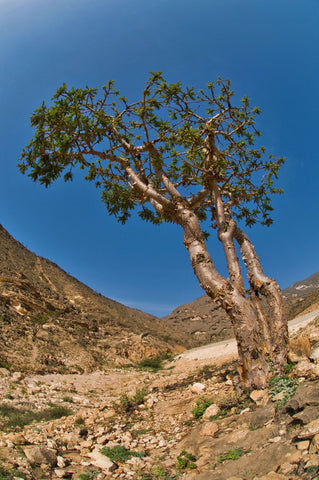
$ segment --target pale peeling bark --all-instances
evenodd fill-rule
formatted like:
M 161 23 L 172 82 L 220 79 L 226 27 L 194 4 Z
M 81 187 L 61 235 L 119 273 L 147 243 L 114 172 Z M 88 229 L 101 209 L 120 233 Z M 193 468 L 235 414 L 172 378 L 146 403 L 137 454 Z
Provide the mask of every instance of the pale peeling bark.
M 188 251 L 194 272 L 205 292 L 225 310 L 230 317 L 236 338 L 239 357 L 239 369 L 241 384 L 247 388 L 261 388 L 266 386 L 270 376 L 270 369 L 268 361 L 268 352 L 263 330 L 259 320 L 259 316 L 254 305 L 243 293 L 242 288 L 238 289 L 218 273 L 206 248 L 205 243 L 197 216 L 186 208 L 180 207 L 178 211 L 178 223 L 184 228 L 184 243 Z
M 271 361 L 275 370 L 281 369 L 287 360 L 288 348 L 288 326 L 283 314 L 282 295 L 279 287 L 275 280 L 265 275 L 262 268 L 258 257 L 253 246 L 248 237 L 244 232 L 237 228 L 235 233 L 235 237 L 239 244 L 242 253 L 242 257 L 247 267 L 249 280 L 253 296 L 253 300 L 257 307 L 261 323 L 264 327 L 267 338 L 267 342 Z M 260 308 L 260 300 L 261 296 L 265 298 L 270 311 L 266 313 Z

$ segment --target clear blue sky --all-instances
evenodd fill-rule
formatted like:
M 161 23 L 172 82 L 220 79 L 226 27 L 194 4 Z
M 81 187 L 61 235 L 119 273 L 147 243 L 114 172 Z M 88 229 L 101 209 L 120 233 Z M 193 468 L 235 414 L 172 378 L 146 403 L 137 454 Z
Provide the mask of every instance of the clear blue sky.
M 178 305 L 191 301 L 203 294 L 192 271 L 183 243 L 182 232 L 173 225 L 157 227 L 135 220 L 123 226 L 107 215 L 94 186 L 85 183 L 78 174 L 72 184 L 57 183 L 47 190 L 19 173 L 15 165 L 22 149 L 32 137 L 29 117 L 44 99 L 48 101 L 59 86 L 65 81 L 69 87 L 101 86 L 110 78 L 114 79 L 122 94 L 133 100 L 137 100 L 150 71 L 162 71 L 170 82 L 181 81 L 190 86 L 201 87 L 220 76 L 231 79 L 234 90 L 240 96 L 247 94 L 263 111 L 258 125 L 263 133 L 263 143 L 272 152 L 287 159 L 278 183 L 285 189 L 284 195 L 275 199 L 275 224 L 270 228 L 253 228 L 250 233 L 267 273 L 277 279 L 283 288 L 318 271 L 318 223 L 319 171 L 318 152 L 319 0 L 191 0 L 0 0 L 0 168 L 0 223 L 17 239 L 34 252 L 50 259 L 67 271 L 106 296 L 159 316 L 167 314 Z M 212 244 L 216 264 L 223 273 L 223 257 L 218 248 Z

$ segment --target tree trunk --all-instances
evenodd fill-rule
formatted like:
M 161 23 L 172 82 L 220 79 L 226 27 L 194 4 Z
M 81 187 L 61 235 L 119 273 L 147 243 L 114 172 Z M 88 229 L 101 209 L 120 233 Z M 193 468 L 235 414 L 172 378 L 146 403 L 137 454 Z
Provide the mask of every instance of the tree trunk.
M 287 337 L 279 340 L 278 335 L 283 329 L 283 320 L 280 327 L 273 325 L 266 320 L 259 298 L 247 298 L 242 288 L 237 288 L 229 280 L 222 277 L 217 271 L 209 254 L 208 254 L 197 216 L 185 207 L 178 206 L 178 223 L 184 228 L 184 243 L 188 251 L 194 272 L 206 293 L 226 311 L 231 320 L 237 344 L 239 359 L 239 370 L 241 385 L 245 388 L 263 388 L 267 385 L 272 372 L 271 366 L 275 366 L 276 371 L 281 369 L 286 360 L 287 351 L 285 342 Z M 274 301 L 272 296 L 277 292 L 276 302 L 274 306 L 276 311 L 280 308 L 279 300 L 280 296 L 273 284 L 265 286 L 265 299 Z M 274 331 L 276 335 L 272 338 Z
M 251 293 L 252 302 L 254 304 L 264 330 L 264 335 L 267 340 L 267 344 L 269 359 L 273 371 L 277 373 L 282 372 L 284 364 L 287 362 L 288 348 L 288 325 L 283 313 L 282 296 L 280 288 L 274 279 L 267 277 L 264 273 L 258 257 L 252 244 L 246 234 L 237 227 L 235 237 L 239 244 L 242 253 L 242 257 L 247 267 Z

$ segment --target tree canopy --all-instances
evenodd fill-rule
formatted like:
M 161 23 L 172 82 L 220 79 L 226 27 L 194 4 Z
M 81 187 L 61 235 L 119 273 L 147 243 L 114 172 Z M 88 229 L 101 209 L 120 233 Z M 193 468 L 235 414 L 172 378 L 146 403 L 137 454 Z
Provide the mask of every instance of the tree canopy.
M 177 199 L 183 199 L 196 213 L 200 220 L 209 220 L 213 228 L 216 224 L 216 209 L 212 185 L 218 185 L 226 210 L 231 209 L 233 217 L 251 226 L 257 221 L 267 225 L 271 224 L 271 194 L 281 192 L 273 184 L 284 159 L 265 154 L 265 148 L 256 144 L 261 134 L 255 125 L 255 118 L 261 112 L 258 107 L 252 108 L 246 96 L 242 98 L 239 106 L 233 105 L 234 94 L 229 80 L 208 83 L 206 88 L 196 92 L 193 88 L 185 87 L 180 83 L 169 84 L 160 73 L 153 73 L 145 85 L 141 100 L 131 103 L 114 87 L 114 82 L 110 81 L 103 87 L 101 93 L 89 87 L 67 89 L 65 84 L 58 89 L 48 107 L 44 102 L 31 116 L 31 125 L 36 128 L 35 136 L 23 151 L 19 167 L 23 173 L 29 169 L 31 178 L 47 186 L 63 174 L 65 181 L 72 180 L 75 166 L 87 171 L 86 178 L 102 188 L 102 198 L 109 213 L 124 223 L 136 207 L 141 218 L 158 224 L 164 221 L 171 221 L 170 204 Z

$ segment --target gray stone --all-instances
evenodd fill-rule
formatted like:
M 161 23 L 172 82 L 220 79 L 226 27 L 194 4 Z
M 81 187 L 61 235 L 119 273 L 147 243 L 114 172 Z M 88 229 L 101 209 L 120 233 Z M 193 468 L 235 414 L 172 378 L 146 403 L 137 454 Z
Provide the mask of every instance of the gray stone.
M 252 413 L 250 423 L 251 428 L 259 428 L 263 426 L 273 417 L 275 413 L 275 408 L 271 405 L 269 405 L 265 407 L 260 407 L 256 409 L 256 411 Z
M 24 453 L 31 465 L 39 465 L 43 464 L 45 465 L 49 465 L 53 467 L 57 465 L 57 454 L 56 450 L 50 449 L 40 446 L 30 447 L 24 448 Z
M 306 406 L 304 410 L 293 415 L 293 419 L 299 421 L 304 425 L 309 423 L 318 418 L 319 418 L 319 406 Z
M 289 412 L 296 412 L 303 409 L 307 406 L 319 406 L 319 391 L 318 384 L 314 382 L 305 382 L 298 387 L 292 399 L 290 399 L 286 406 L 285 410 Z
M 319 434 L 319 418 L 315 420 L 306 425 L 303 428 L 299 433 L 298 436 L 299 439 L 312 439 L 315 435 Z
M 319 434 L 316 434 L 312 439 L 309 450 L 309 453 L 313 454 L 314 453 L 319 453 Z
M 319 365 L 311 363 L 309 359 L 306 359 L 299 361 L 293 371 L 296 376 L 300 377 L 317 378 L 319 375 Z

